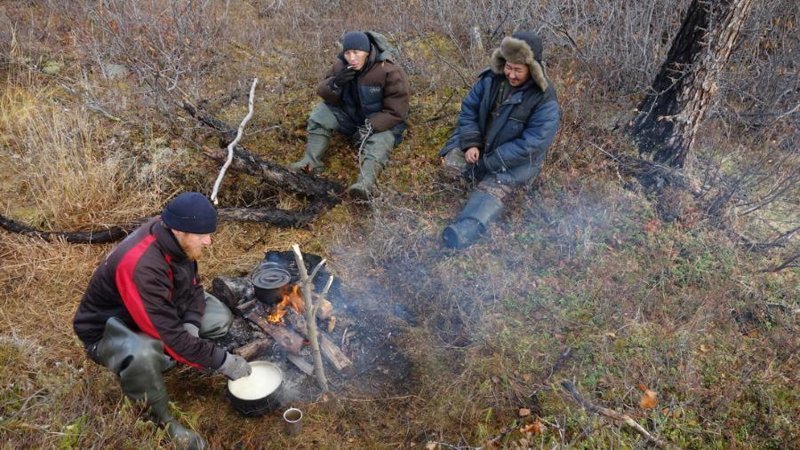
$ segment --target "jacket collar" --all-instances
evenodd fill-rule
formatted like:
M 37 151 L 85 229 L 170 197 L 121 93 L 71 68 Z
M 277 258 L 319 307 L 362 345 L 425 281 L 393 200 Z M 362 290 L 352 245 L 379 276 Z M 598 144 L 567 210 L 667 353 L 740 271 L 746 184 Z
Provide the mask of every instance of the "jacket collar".
M 163 250 L 177 261 L 182 261 L 187 259 L 187 256 L 174 235 L 171 230 L 164 225 L 159 216 L 154 222 L 151 227 L 151 231 L 162 248 Z

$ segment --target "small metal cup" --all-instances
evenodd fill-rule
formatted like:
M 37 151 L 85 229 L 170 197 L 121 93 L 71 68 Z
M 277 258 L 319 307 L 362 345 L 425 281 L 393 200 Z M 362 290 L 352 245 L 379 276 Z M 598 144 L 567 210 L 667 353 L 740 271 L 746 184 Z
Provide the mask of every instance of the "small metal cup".
M 292 407 L 283 412 L 283 417 L 285 424 L 285 430 L 287 435 L 291 436 L 295 436 L 299 434 L 301 430 L 302 426 L 302 419 L 303 415 L 302 410 Z

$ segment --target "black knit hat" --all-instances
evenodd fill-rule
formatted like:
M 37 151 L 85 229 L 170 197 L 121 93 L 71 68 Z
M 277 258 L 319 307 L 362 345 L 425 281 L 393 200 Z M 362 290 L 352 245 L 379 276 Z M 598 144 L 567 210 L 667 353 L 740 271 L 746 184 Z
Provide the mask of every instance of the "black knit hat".
M 366 52 L 370 52 L 370 42 L 368 36 L 364 32 L 358 31 L 351 31 L 344 34 L 342 38 L 342 51 L 355 50 L 361 50 Z
M 217 223 L 217 212 L 211 203 L 203 194 L 196 192 L 187 192 L 179 195 L 166 205 L 161 215 L 161 219 L 165 225 L 172 229 L 184 232 L 198 234 L 209 234 L 216 231 Z

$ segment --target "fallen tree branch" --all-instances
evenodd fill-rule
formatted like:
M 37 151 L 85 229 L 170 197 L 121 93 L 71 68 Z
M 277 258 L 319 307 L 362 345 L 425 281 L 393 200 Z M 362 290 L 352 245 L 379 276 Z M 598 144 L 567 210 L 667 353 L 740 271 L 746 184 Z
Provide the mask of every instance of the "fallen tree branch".
M 232 167 L 237 170 L 258 177 L 280 189 L 286 190 L 314 198 L 318 197 L 327 199 L 335 203 L 339 202 L 338 195 L 344 191 L 344 187 L 340 184 L 300 172 L 291 171 L 280 165 L 266 161 L 251 153 L 241 145 L 237 145 L 234 150 L 234 154 L 232 162 Z M 204 148 L 203 152 L 209 157 L 218 161 L 224 161 L 227 156 L 223 149 Z
M 254 96 L 255 88 L 259 78 L 254 78 L 249 94 L 248 113 L 239 125 L 235 139 L 227 146 L 227 150 L 228 154 L 225 162 L 214 184 L 210 199 L 216 206 L 218 203 L 218 191 L 225 174 L 233 159 L 233 150 L 241 139 L 243 135 L 244 128 L 251 118 L 254 111 Z
M 800 267 L 800 262 L 797 261 L 800 260 L 800 253 L 795 253 L 784 259 L 784 261 L 776 266 L 766 269 L 765 269 L 760 272 L 764 272 L 773 273 L 778 272 L 788 268 L 793 268 Z
M 673 448 L 671 445 L 655 437 L 646 430 L 629 416 L 617 412 L 608 408 L 596 405 L 584 399 L 572 382 L 568 380 L 565 380 L 560 383 L 564 389 L 571 394 L 572 398 L 581 406 L 588 411 L 622 422 L 638 433 L 650 442 L 660 448 Z
M 254 222 L 264 222 L 281 227 L 294 228 L 304 226 L 312 221 L 320 214 L 331 206 L 329 203 L 322 201 L 314 201 L 306 208 L 300 211 L 292 211 L 276 208 L 223 208 L 218 210 L 219 217 L 224 220 Z
M 138 227 L 145 220 L 140 220 L 129 224 L 109 226 L 106 230 L 98 231 L 81 231 L 75 232 L 53 231 L 42 231 L 0 215 L 0 226 L 10 232 L 36 237 L 47 241 L 51 241 L 61 239 L 69 243 L 78 243 L 95 244 L 113 242 L 121 239 L 125 237 Z

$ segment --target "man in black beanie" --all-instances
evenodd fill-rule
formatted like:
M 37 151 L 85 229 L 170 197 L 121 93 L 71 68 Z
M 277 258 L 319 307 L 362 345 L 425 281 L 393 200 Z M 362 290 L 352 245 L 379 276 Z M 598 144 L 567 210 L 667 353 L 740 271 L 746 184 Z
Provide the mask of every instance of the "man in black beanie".
M 250 375 L 250 367 L 246 360 L 215 345 L 210 339 L 218 339 L 226 334 L 232 322 L 232 314 L 222 302 L 206 292 L 198 281 L 197 261 L 202 255 L 203 248 L 211 244 L 211 235 L 217 228 L 217 212 L 209 200 L 201 193 L 187 192 L 179 195 L 166 205 L 161 215 L 148 220 L 118 245 L 95 271 L 74 317 L 73 328 L 83 343 L 89 358 L 111 370 L 118 378 L 123 391 L 131 400 L 145 402 L 153 420 L 165 427 L 175 444 L 182 448 L 204 448 L 208 445 L 200 435 L 180 424 L 170 412 L 162 373 L 177 361 L 198 368 L 212 369 L 233 380 Z
M 553 85 L 546 77 L 542 60 L 543 47 L 540 37 L 533 32 L 522 31 L 506 37 L 492 55 L 490 67 L 479 74 L 478 79 L 463 101 L 456 129 L 440 152 L 446 169 L 459 171 L 474 187 L 465 205 L 456 219 L 441 233 L 444 245 L 451 248 L 465 248 L 475 242 L 504 209 L 504 201 L 509 193 L 531 182 L 539 173 L 548 149 L 555 137 L 560 121 L 560 108 Z
M 330 137 L 336 131 L 350 137 L 358 148 L 358 158 L 360 169 L 358 180 L 349 187 L 347 192 L 355 197 L 368 199 L 373 193 L 378 175 L 388 162 L 391 150 L 401 142 L 409 110 L 409 87 L 406 75 L 402 68 L 395 63 L 395 50 L 381 34 L 369 31 L 351 31 L 344 34 L 341 39 L 342 49 L 328 73 L 318 86 L 317 94 L 324 100 L 315 107 L 310 116 L 307 129 L 308 133 L 306 149 L 303 158 L 289 166 L 292 170 L 308 170 L 319 172 L 323 169 L 322 157 L 327 149 Z

